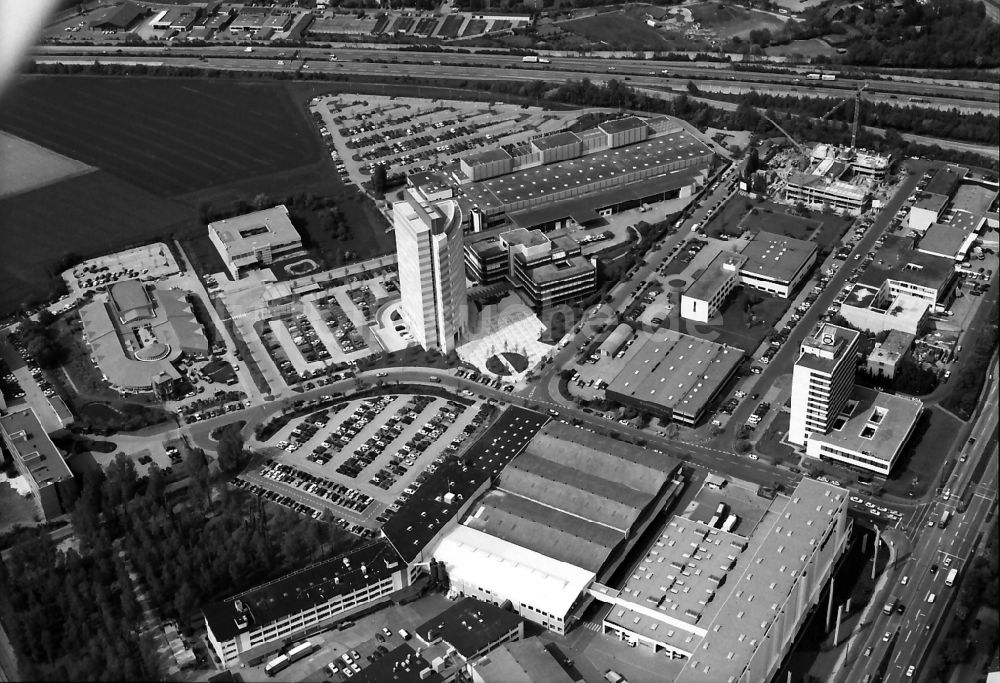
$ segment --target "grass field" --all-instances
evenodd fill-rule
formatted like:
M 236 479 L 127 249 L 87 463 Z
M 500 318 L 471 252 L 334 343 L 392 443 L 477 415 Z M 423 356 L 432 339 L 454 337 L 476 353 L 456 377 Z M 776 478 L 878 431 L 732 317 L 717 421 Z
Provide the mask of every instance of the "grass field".
M 767 29 L 776 32 L 784 26 L 785 21 L 771 14 L 754 10 L 747 10 L 741 7 L 733 5 L 725 5 L 715 2 L 686 6 L 691 13 L 693 20 L 700 24 L 702 28 L 712 29 L 722 38 L 727 39 L 735 36 L 746 37 L 752 30 Z
M 663 49 L 669 45 L 667 38 L 661 33 L 646 25 L 643 21 L 629 16 L 621 12 L 617 11 L 558 23 L 562 30 L 570 31 L 610 48 L 635 49 Z
M 123 178 L 161 196 L 174 196 L 251 177 L 300 166 L 320 159 L 320 151 L 305 115 L 297 111 L 280 83 L 251 83 L 223 80 L 44 77 L 25 79 L 12 94 L 0 114 L 0 128 Z
M 794 216 L 781 212 L 761 210 L 755 214 L 752 212 L 746 215 L 742 223 L 744 227 L 756 232 L 761 230 L 796 239 L 807 240 L 817 231 L 821 224 L 820 222 L 799 216 Z
M 42 187 L 72 177 L 96 170 L 91 166 L 51 151 L 44 147 L 0 131 L 0 157 L 3 161 L 0 165 L 0 198 L 11 196 Z

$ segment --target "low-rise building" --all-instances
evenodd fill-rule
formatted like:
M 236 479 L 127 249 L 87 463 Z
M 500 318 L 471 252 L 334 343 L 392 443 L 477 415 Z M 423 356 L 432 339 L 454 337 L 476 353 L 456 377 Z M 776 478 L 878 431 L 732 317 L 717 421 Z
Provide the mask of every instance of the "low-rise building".
M 416 567 L 407 567 L 387 541 L 378 540 L 334 558 L 310 566 L 268 583 L 203 608 L 208 640 L 223 666 L 229 667 L 240 661 L 248 661 L 256 653 L 275 648 L 278 643 L 293 640 L 310 630 L 330 624 L 390 600 L 394 594 L 410 585 L 416 574 Z
M 925 300 L 934 310 L 951 295 L 956 278 L 954 261 L 918 251 L 914 248 L 914 239 L 890 234 L 874 256 L 874 261 L 860 276 L 857 282 L 880 291 L 886 285 L 888 295 L 910 294 Z
M 0 416 L 0 434 L 18 472 L 25 479 L 40 507 L 43 516 L 48 522 L 70 511 L 76 495 L 74 478 L 60 451 L 46 433 L 33 409 L 31 407 Z
M 940 194 L 923 192 L 918 195 L 907 216 L 907 227 L 918 232 L 922 232 L 940 220 L 949 201 L 949 196 Z
M 966 230 L 961 227 L 951 224 L 932 223 L 918 241 L 916 248 L 918 252 L 956 261 L 963 261 L 968 255 L 970 250 L 978 237 L 977 230 Z M 980 222 L 985 222 L 985 218 L 980 218 Z
M 440 614 L 416 627 L 415 634 L 426 647 L 443 642 L 448 653 L 456 656 L 461 664 L 479 659 L 504 644 L 521 640 L 524 636 L 524 621 L 515 613 L 502 608 L 492 602 L 484 602 L 467 596 Z
M 817 208 L 827 207 L 854 215 L 860 214 L 868 201 L 869 193 L 866 188 L 855 184 L 831 178 L 824 174 L 808 173 L 794 170 L 786 180 L 785 191 L 785 200 L 791 203 L 801 202 L 806 205 Z
M 529 639 L 505 644 L 470 665 L 469 670 L 473 683 L 572 683 L 573 679 L 554 656 L 538 638 Z
M 899 363 L 908 356 L 915 339 L 914 335 L 892 330 L 882 342 L 877 343 L 867 358 L 866 364 L 868 373 L 874 377 L 884 378 L 888 380 L 894 379 Z
M 891 472 L 915 428 L 923 409 L 923 403 L 916 399 L 884 393 L 863 387 L 857 386 L 831 428 L 827 433 L 812 432 L 807 442 L 806 455 L 886 477 Z
M 879 289 L 860 283 L 854 285 L 841 305 L 839 313 L 848 323 L 856 328 L 873 333 L 877 333 L 893 330 L 912 335 L 918 335 L 925 325 L 931 306 L 927 299 L 904 292 L 894 294 L 891 286 L 885 282 Z
M 447 679 L 434 669 L 430 662 L 425 658 L 426 652 L 418 653 L 409 645 L 404 643 L 380 657 L 351 678 L 352 683 L 446 683 Z
M 695 425 L 701 420 L 709 406 L 733 376 L 745 356 L 742 350 L 667 329 L 641 336 L 626 352 L 623 368 L 611 381 L 604 391 L 607 399 L 665 419 L 671 419 L 686 425 Z
M 747 260 L 743 255 L 729 252 L 720 252 L 694 280 L 682 294 L 680 300 L 681 314 L 683 318 L 700 322 L 707 322 L 721 311 L 725 302 L 740 283 L 740 270 Z
M 210 223 L 208 227 L 209 238 L 218 251 L 229 273 L 234 280 L 238 280 L 247 269 L 270 265 L 274 261 L 289 257 L 302 250 L 302 240 L 292 223 L 287 209 L 283 204 L 272 208 Z

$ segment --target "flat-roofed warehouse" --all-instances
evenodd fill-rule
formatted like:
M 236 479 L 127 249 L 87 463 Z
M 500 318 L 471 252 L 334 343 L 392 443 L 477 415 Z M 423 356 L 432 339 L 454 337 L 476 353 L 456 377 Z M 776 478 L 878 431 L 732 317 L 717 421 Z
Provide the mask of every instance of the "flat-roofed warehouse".
M 628 553 L 628 548 L 661 511 L 674 503 L 684 486 L 678 460 L 562 423 L 549 422 L 501 473 L 495 488 L 472 502 L 462 523 L 441 539 L 431 555 L 445 566 L 452 588 L 461 594 L 500 604 L 507 599 L 521 616 L 557 633 L 565 633 L 585 609 L 591 597 L 584 591 L 594 582 L 611 576 Z
M 612 605 L 603 623 L 604 632 L 672 659 L 681 657 L 687 660 L 673 681 L 677 683 L 740 683 L 772 680 L 813 607 L 817 604 L 848 541 L 850 533 L 848 490 L 807 478 L 801 481 L 790 496 L 777 496 L 748 535 L 740 536 L 683 516 L 673 518 L 620 589 L 596 585 L 599 599 Z
M 467 525 L 521 546 L 600 574 L 610 560 L 614 560 L 639 521 L 664 505 L 666 498 L 661 495 L 680 462 L 673 457 L 654 454 L 644 449 L 556 422 L 546 425 L 531 441 L 525 450 L 504 469 L 495 488 L 471 506 Z
M 460 160 L 454 174 L 461 202 L 466 203 L 476 231 L 514 223 L 520 227 L 550 229 L 639 206 L 646 200 L 655 201 L 690 195 L 714 160 L 712 149 L 674 119 L 662 117 L 647 120 L 628 116 L 579 133 L 562 132 L 534 139 L 530 143 L 475 152 Z M 575 202 L 567 212 L 558 207 L 571 199 Z M 529 210 L 545 208 L 538 214 Z
M 739 367 L 744 355 L 742 350 L 674 331 L 665 329 L 643 336 L 626 351 L 623 368 L 604 390 L 607 399 L 654 415 L 690 425 L 697 424 L 709 406 Z

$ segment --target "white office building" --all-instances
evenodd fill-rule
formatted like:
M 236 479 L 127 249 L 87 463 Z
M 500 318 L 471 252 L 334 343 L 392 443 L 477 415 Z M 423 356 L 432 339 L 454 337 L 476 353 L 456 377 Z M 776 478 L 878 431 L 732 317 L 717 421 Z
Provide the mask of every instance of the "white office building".
M 799 357 L 794 366 L 788 439 L 793 444 L 804 446 L 812 433 L 825 434 L 830 430 L 836 418 L 846 403 L 854 387 L 854 378 L 857 362 L 857 348 L 860 335 L 857 331 L 827 323 L 819 323 L 801 344 Z
M 414 337 L 422 347 L 447 353 L 455 349 L 465 332 L 467 321 L 466 283 L 462 228 L 462 214 L 457 202 L 450 198 L 450 191 L 434 194 L 421 192 L 420 188 L 406 188 L 403 200 L 393 204 L 393 219 L 397 248 L 402 314 Z
M 275 261 L 291 257 L 303 251 L 302 240 L 292 223 L 287 209 L 283 204 L 268 209 L 214 222 L 208 225 L 209 238 L 218 251 L 232 278 L 237 281 L 249 269 L 269 266 Z

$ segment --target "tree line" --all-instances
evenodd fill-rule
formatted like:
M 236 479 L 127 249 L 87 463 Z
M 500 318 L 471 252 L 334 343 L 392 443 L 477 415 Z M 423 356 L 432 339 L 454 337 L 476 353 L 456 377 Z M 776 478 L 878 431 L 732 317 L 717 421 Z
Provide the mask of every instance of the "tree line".
M 961 112 L 956 108 L 945 110 L 915 106 L 899 106 L 884 102 L 874 102 L 863 100 L 860 109 L 860 124 L 921 135 L 988 144 L 1000 144 L 1000 117 L 978 112 L 970 114 Z M 835 107 L 836 99 L 779 95 L 751 91 L 744 94 L 712 93 L 702 94 L 712 99 L 746 103 L 754 107 L 795 113 L 819 118 Z M 854 107 L 852 103 L 848 103 L 832 114 L 828 120 L 848 123 L 853 119 Z
M 84 473 L 80 495 L 71 515 L 80 543 L 79 550 L 58 551 L 46 534 L 15 546 L 0 566 L 0 612 L 18 659 L 22 680 L 155 680 L 160 678 L 155 652 L 140 634 L 143 617 L 136 595 L 137 579 L 160 618 L 175 618 L 185 631 L 203 604 L 247 589 L 347 549 L 349 536 L 339 531 L 326 517 L 313 522 L 283 508 L 273 509 L 245 492 L 215 487 L 204 453 L 195 449 L 186 460 L 193 481 L 182 501 L 167 495 L 164 475 L 153 465 L 148 476 L 138 477 L 133 461 L 121 455 L 104 471 L 95 468 Z M 229 470 L 242 466 L 242 446 L 229 431 L 223 438 L 228 443 L 220 451 L 220 465 Z

